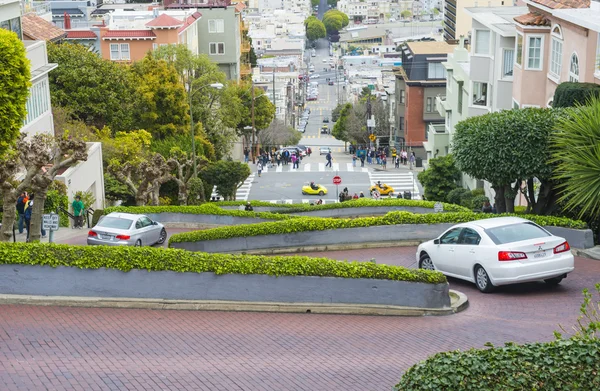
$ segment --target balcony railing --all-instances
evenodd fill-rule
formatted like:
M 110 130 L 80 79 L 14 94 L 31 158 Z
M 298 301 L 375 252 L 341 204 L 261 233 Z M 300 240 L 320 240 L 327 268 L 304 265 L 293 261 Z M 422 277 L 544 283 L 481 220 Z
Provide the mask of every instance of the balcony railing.
M 252 70 L 250 64 L 241 64 L 240 67 L 240 74 L 243 75 L 247 75 L 251 74 Z
M 244 53 L 250 52 L 251 46 L 249 42 L 242 42 L 241 45 L 241 51 Z
M 50 2 L 46 2 L 38 1 L 36 2 L 32 1 L 27 2 L 21 2 L 21 7 L 23 14 L 28 13 L 34 13 L 38 15 L 43 15 L 51 12 L 51 6 Z
M 435 100 L 436 108 L 437 111 L 440 116 L 445 117 L 446 115 L 446 111 L 448 110 L 448 106 L 446 103 L 446 96 L 444 95 L 438 95 Z
M 430 124 L 429 126 L 431 131 L 434 133 L 442 134 L 447 133 L 446 127 L 445 124 Z

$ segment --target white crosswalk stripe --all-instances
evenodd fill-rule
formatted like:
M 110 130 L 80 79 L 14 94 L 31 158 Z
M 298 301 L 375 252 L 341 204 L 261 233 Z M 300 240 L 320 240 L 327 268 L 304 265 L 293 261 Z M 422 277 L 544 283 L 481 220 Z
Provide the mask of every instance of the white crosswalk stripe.
M 251 187 L 253 182 L 256 175 L 255 173 L 251 173 L 249 176 L 238 189 L 236 193 L 236 201 L 247 201 L 249 196 Z M 212 192 L 211 197 L 221 197 L 216 190 L 216 186 L 214 186 Z
M 379 181 L 383 184 L 386 184 L 394 188 L 394 194 L 402 193 L 409 190 L 412 194 L 412 199 L 420 199 L 420 193 L 416 181 L 415 175 L 413 172 L 399 171 L 377 171 L 375 172 L 369 173 L 370 182 L 373 184 Z

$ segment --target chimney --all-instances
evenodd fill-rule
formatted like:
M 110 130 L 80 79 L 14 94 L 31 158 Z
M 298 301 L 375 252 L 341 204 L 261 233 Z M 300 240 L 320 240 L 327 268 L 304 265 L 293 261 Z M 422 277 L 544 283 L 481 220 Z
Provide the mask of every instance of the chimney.
M 70 30 L 71 28 L 71 22 L 70 15 L 66 12 L 64 12 L 64 30 Z
M 467 49 L 465 47 L 465 37 L 461 35 L 459 39 L 459 45 L 454 49 L 453 56 L 454 60 L 458 62 L 467 62 L 469 59 L 469 53 Z

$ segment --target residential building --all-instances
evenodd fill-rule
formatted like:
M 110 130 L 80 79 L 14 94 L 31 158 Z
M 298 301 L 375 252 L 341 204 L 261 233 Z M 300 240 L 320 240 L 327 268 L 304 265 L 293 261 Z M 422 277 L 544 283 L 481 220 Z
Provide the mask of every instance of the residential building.
M 258 59 L 257 67 L 253 69 L 253 80 L 255 87 L 263 89 L 271 102 L 275 105 L 277 118 L 293 126 L 295 107 L 293 105 L 296 94 L 299 90 L 298 85 L 301 60 L 295 56 L 278 57 L 263 59 Z
M 377 26 L 378 25 L 371 25 L 367 26 L 362 26 L 343 29 L 340 33 L 340 46 L 344 55 L 351 47 L 365 49 L 370 49 L 374 47 L 385 45 L 391 45 L 393 44 L 391 31 Z
M 106 26 L 99 28 L 100 38 L 101 54 L 103 58 L 121 62 L 131 62 L 141 60 L 149 51 L 154 50 L 160 46 L 172 44 L 185 44 L 194 55 L 199 53 L 199 38 L 201 27 L 198 22 L 203 18 L 201 14 L 194 9 L 188 10 L 173 10 L 165 11 L 156 8 L 150 11 L 137 11 L 117 10 L 107 15 Z
M 396 131 L 399 139 L 395 140 L 396 144 L 404 145 L 410 147 L 421 157 L 425 156 L 423 143 L 427 141 L 429 124 L 444 124 L 444 117 L 438 113 L 435 107 L 436 96 L 444 95 L 446 90 L 446 70 L 443 65 L 449 53 L 453 52 L 454 46 L 444 42 L 409 42 L 401 45 L 402 55 L 402 66 L 396 69 L 395 75 L 396 79 L 395 91 L 396 95 Z
M 501 6 L 512 7 L 514 0 L 490 0 L 486 1 L 470 0 L 445 0 L 444 3 L 443 17 L 444 23 L 444 39 L 450 43 L 456 43 L 460 36 L 468 37 L 472 27 L 471 16 L 463 10 L 467 8 L 486 7 L 497 7 Z
M 29 89 L 29 96 L 26 105 L 27 114 L 21 132 L 29 136 L 42 133 L 54 136 L 54 128 L 48 74 L 58 66 L 48 61 L 46 41 L 59 37 L 59 31 L 49 26 L 47 20 L 35 17 L 37 8 L 21 7 L 20 0 L 3 0 L 0 4 L 0 27 L 15 32 L 19 38 L 23 40 L 27 57 L 30 61 L 31 85 Z M 88 160 L 78 163 L 68 168 L 57 176 L 56 180 L 63 180 L 67 188 L 67 194 L 71 200 L 76 191 L 90 191 L 96 199 L 95 208 L 103 208 L 105 199 L 104 194 L 104 180 L 101 147 L 101 143 L 87 143 L 88 149 Z M 27 13 L 22 16 L 22 10 Z M 72 179 L 79 178 L 76 182 Z
M 577 82 L 586 82 L 600 84 L 600 37 L 600 2 L 586 0 L 526 0 L 528 12 L 514 18 L 517 32 L 515 50 L 515 59 L 513 93 L 513 107 L 542 107 L 551 106 L 555 90 L 558 84 L 566 81 Z

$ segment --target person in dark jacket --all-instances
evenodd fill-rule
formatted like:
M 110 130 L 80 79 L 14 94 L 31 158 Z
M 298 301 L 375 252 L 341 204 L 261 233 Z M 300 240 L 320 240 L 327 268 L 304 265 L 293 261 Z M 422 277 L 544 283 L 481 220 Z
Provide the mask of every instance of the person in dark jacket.
M 247 202 L 246 206 L 245 207 L 245 211 L 253 211 L 253 208 L 250 202 Z
M 19 234 L 23 234 L 24 230 L 25 216 L 25 205 L 27 201 L 26 194 L 25 192 L 22 192 L 17 200 L 16 205 L 16 210 L 18 214 L 18 228 Z

